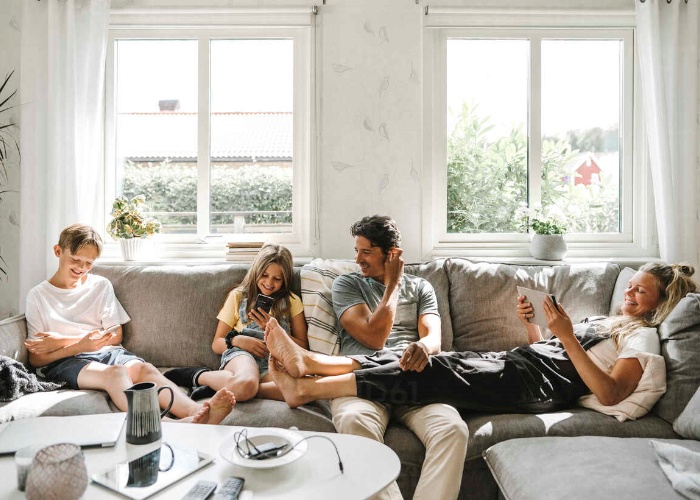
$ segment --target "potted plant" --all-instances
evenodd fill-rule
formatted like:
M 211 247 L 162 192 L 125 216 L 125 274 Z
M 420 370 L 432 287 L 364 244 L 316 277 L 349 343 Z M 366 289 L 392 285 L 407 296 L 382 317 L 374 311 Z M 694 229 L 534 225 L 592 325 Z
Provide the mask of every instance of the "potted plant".
M 130 200 L 123 196 L 119 196 L 114 200 L 111 214 L 112 218 L 107 227 L 107 232 L 115 239 L 119 240 L 123 258 L 127 261 L 137 260 L 141 251 L 145 239 L 161 230 L 161 224 L 156 218 L 144 215 L 148 208 L 143 195 L 138 195 Z
M 568 225 L 563 214 L 557 206 L 550 206 L 545 209 L 538 207 L 531 208 L 523 205 L 515 213 L 520 222 L 522 230 L 529 232 L 530 230 L 534 231 L 530 244 L 530 253 L 534 258 L 544 260 L 560 260 L 567 254 L 567 245 L 563 236 L 568 229 Z
M 0 204 L 2 201 L 2 195 L 12 191 L 7 189 L 1 189 L 8 182 L 8 176 L 7 165 L 16 153 L 18 161 L 21 159 L 19 144 L 17 138 L 11 131 L 18 126 L 14 122 L 10 112 L 15 106 L 10 104 L 11 99 L 16 95 L 18 89 L 12 90 L 8 86 L 10 80 L 14 73 L 14 70 L 5 76 L 4 80 L 0 85 Z M 7 272 L 5 268 L 6 263 L 0 254 L 0 275 L 7 276 Z

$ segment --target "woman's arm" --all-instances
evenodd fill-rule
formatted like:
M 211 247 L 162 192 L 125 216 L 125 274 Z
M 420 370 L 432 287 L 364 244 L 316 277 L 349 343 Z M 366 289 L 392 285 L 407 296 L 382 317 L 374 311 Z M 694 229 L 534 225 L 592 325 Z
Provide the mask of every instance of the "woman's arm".
M 548 327 L 561 341 L 577 371 L 586 385 L 602 404 L 608 406 L 616 404 L 628 397 L 634 391 L 642 377 L 643 370 L 638 358 L 623 358 L 616 361 L 609 374 L 597 366 L 588 355 L 574 335 L 572 322 L 560 304 L 557 309 L 547 296 L 544 306 L 544 311 L 548 321 Z

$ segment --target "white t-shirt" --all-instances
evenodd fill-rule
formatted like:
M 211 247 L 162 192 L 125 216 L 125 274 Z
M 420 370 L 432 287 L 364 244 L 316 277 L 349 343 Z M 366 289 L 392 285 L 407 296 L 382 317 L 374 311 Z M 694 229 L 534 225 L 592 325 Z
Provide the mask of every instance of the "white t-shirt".
M 660 355 L 660 341 L 656 329 L 652 328 L 640 327 L 628 335 L 623 338 L 618 347 L 612 339 L 607 339 L 598 343 L 587 352 L 589 356 L 597 366 L 609 374 L 613 366 L 618 359 L 627 358 L 639 358 L 640 353 L 655 354 Z
M 127 323 L 130 318 L 116 297 L 111 282 L 102 276 L 87 274 L 85 282 L 76 288 L 66 289 L 58 288 L 45 280 L 27 293 L 25 314 L 28 328 L 28 338 L 33 339 L 40 332 L 55 332 L 67 336 L 82 336 L 89 332 Z M 120 346 L 105 346 L 102 351 Z

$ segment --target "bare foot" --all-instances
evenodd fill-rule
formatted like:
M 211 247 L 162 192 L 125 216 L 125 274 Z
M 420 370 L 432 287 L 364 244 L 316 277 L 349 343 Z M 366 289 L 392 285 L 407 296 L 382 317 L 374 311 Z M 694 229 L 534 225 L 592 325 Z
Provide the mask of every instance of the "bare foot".
M 288 334 L 279 324 L 275 318 L 270 318 L 265 329 L 265 337 L 267 346 L 271 356 L 275 358 L 284 368 L 289 375 L 294 378 L 300 378 L 311 374 L 308 368 L 306 361 L 309 353 L 292 341 Z
M 303 389 L 310 379 L 296 379 L 289 375 L 285 369 L 280 368 L 276 359 L 271 356 L 268 369 L 277 387 L 282 394 L 285 400 L 290 408 L 295 408 L 313 400 L 313 399 L 305 395 Z
M 221 422 L 232 410 L 236 402 L 234 394 L 228 389 L 223 388 L 216 392 L 216 393 L 209 401 L 205 402 L 203 406 L 208 407 L 208 419 L 204 422 L 199 423 L 216 424 Z
M 209 410 L 210 410 L 209 406 L 205 404 L 196 414 L 191 417 L 186 418 L 181 420 L 183 422 L 188 421 L 191 423 L 206 424 L 209 418 Z

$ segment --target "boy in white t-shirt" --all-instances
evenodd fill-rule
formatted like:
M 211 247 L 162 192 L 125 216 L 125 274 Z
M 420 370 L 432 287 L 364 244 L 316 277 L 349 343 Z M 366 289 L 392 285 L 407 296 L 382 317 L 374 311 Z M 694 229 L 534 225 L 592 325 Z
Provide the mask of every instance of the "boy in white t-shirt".
M 31 289 L 26 297 L 26 316 L 28 327 L 28 339 L 24 342 L 29 352 L 29 361 L 39 375 L 53 381 L 65 381 L 72 389 L 90 389 L 106 391 L 120 411 L 127 411 L 127 401 L 124 390 L 139 382 L 154 382 L 158 387 L 169 386 L 173 389 L 174 402 L 169 412 L 180 419 L 196 423 L 219 423 L 232 409 L 236 399 L 230 391 L 222 389 L 208 402 L 200 404 L 188 398 L 181 390 L 162 375 L 155 367 L 122 347 L 122 324 L 131 320 L 115 295 L 111 282 L 104 277 L 88 274 L 102 250 L 102 238 L 91 226 L 74 224 L 63 230 L 53 250 L 59 261 L 59 268 L 52 277 Z M 161 407 L 165 408 L 170 399 L 168 394 L 163 394 L 160 400 Z

